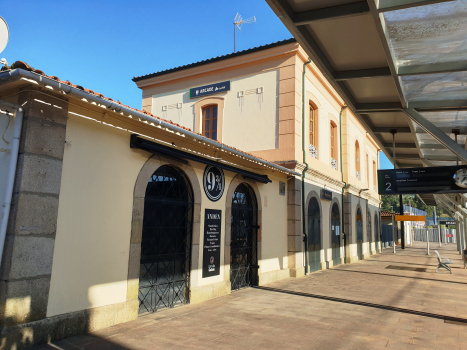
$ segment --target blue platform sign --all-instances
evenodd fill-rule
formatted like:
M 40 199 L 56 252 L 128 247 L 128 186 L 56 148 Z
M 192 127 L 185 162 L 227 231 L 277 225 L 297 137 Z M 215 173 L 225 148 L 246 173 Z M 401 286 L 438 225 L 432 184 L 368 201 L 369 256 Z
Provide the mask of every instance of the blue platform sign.
M 190 98 L 196 98 L 227 91 L 231 90 L 230 89 L 230 81 L 223 81 L 225 82 L 221 82 L 202 86 L 196 87 L 190 89 Z

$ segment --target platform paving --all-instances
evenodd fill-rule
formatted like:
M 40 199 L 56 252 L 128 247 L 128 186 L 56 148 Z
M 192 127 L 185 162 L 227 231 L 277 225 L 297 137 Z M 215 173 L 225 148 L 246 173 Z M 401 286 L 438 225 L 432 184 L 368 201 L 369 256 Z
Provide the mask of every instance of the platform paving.
M 467 349 L 467 273 L 454 244 L 443 245 L 440 249 L 438 243 L 431 243 L 432 253 L 426 256 L 426 243 L 417 242 L 403 251 L 399 247 L 394 255 L 391 247 L 365 260 L 314 273 L 302 278 L 288 279 L 257 288 L 250 288 L 235 292 L 230 295 L 194 305 L 188 305 L 143 316 L 134 321 L 36 348 L 36 350 L 55 349 L 107 349 L 112 350 L 139 349 L 368 349 Z M 453 274 L 443 271 L 436 273 L 437 260 L 434 249 L 454 260 Z

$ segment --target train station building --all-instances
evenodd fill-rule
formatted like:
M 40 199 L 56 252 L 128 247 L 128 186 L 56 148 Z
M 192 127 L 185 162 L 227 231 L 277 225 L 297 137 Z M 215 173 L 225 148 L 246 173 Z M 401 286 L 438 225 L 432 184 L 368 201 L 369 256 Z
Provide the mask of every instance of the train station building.
M 242 288 L 278 281 L 366 258 L 380 250 L 379 217 L 379 198 L 377 192 L 378 147 L 295 41 L 289 40 L 134 79 L 143 92 L 143 110 L 136 110 L 93 91 L 34 69 L 20 61 L 0 73 L 2 124 L 6 131 L 2 145 L 2 195 L 11 191 L 11 208 L 5 222 L 5 246 L 1 266 L 2 286 L 1 291 L 2 337 L 7 344 L 17 344 L 19 348 L 98 329 L 134 319 L 143 314 L 188 303 L 195 303 L 225 295 Z M 14 172 L 9 165 L 17 157 Z

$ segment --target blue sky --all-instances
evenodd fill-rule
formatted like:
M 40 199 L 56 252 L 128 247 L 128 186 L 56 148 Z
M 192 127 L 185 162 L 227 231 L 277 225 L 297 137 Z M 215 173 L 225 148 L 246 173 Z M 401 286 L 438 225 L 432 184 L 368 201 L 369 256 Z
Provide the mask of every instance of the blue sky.
M 49 75 L 53 75 L 98 92 L 136 108 L 141 108 L 141 92 L 132 81 L 133 77 L 203 60 L 233 52 L 233 20 L 238 11 L 244 19 L 256 15 L 257 23 L 244 25 L 241 32 L 237 30 L 237 51 L 290 38 L 290 34 L 264 0 L 222 0 L 172 1 L 140 0 L 136 1 L 108 0 L 93 1 L 85 0 L 74 1 L 64 0 L 22 0 L 20 12 L 15 1 L 3 2 L 0 14 L 7 22 L 10 30 L 9 44 L 0 56 L 6 58 L 10 64 L 17 60 L 21 60 Z M 392 168 L 391 162 L 381 153 L 381 168 Z

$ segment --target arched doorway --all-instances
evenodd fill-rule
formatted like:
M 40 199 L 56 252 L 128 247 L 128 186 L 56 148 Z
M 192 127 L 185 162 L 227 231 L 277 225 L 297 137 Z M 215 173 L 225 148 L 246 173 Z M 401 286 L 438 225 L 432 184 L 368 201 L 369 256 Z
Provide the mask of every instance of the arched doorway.
M 380 252 L 380 242 L 381 238 L 380 233 L 380 227 L 378 217 L 378 212 L 375 212 L 374 219 L 374 225 L 375 239 L 376 251 L 379 252 Z
M 247 183 L 241 183 L 235 190 L 232 200 L 231 217 L 231 237 L 230 252 L 231 256 L 230 265 L 230 274 L 231 290 L 236 290 L 257 284 L 258 269 L 257 254 L 258 207 L 256 197 L 252 188 Z
M 310 272 L 317 271 L 321 269 L 321 258 L 320 260 L 321 242 L 320 209 L 317 199 L 313 196 L 310 200 L 308 208 L 308 244 L 309 270 Z
M 337 203 L 334 203 L 332 207 L 331 214 L 331 240 L 332 252 L 333 266 L 341 264 L 340 253 L 340 231 L 341 233 L 340 226 L 340 220 L 339 209 Z
M 153 312 L 159 309 L 173 307 L 178 304 L 188 304 L 192 230 L 194 201 L 192 188 L 186 175 L 175 167 L 165 165 L 158 168 L 150 178 L 146 188 L 144 203 L 144 209 L 140 263 L 139 292 L 138 297 L 140 304 L 138 313 Z
M 372 248 L 371 250 L 372 240 L 372 228 L 371 215 L 369 210 L 367 207 L 367 234 L 368 240 L 369 254 L 371 254 Z
M 363 228 L 362 213 L 360 208 L 358 208 L 357 211 L 356 219 L 357 243 L 357 254 L 359 260 L 363 259 Z

